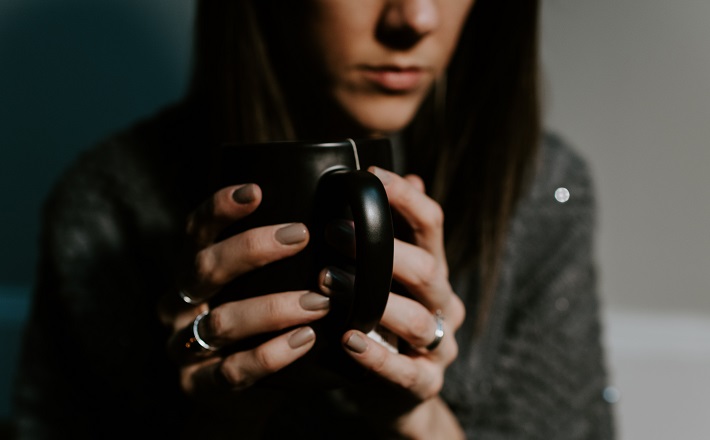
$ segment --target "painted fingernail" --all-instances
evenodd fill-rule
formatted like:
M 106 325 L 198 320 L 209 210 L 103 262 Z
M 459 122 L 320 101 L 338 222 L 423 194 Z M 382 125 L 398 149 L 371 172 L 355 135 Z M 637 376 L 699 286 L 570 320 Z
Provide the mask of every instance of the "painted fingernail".
M 352 351 L 359 354 L 363 353 L 368 347 L 367 342 L 361 337 L 358 334 L 354 333 L 346 340 L 346 347 Z
M 300 223 L 294 223 L 283 227 L 276 232 L 275 236 L 276 240 L 285 245 L 291 245 L 299 243 L 305 240 L 307 236 L 307 229 L 304 224 Z
M 354 288 L 354 276 L 351 274 L 335 267 L 328 267 L 325 272 L 322 283 L 325 288 L 326 288 L 331 292 L 352 292 Z
M 252 202 L 256 197 L 256 193 L 254 184 L 247 184 L 234 191 L 232 195 L 233 199 L 238 203 L 242 204 L 246 204 Z
M 299 301 L 302 308 L 306 310 L 313 311 L 328 309 L 330 306 L 330 298 L 315 292 L 308 292 L 300 297 Z
M 288 340 L 288 343 L 291 348 L 294 349 L 301 347 L 306 344 L 314 340 L 316 336 L 314 330 L 310 327 L 303 327 L 291 335 Z
M 381 181 L 384 185 L 386 185 L 391 181 L 392 177 L 392 173 L 389 172 L 381 168 L 377 167 L 372 167 L 372 171 Z

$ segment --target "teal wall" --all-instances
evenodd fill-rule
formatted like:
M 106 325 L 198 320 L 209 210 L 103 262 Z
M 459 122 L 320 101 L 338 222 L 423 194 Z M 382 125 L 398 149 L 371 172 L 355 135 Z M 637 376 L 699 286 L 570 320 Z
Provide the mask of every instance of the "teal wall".
M 21 333 L 34 281 L 40 207 L 47 192 L 64 168 L 82 151 L 103 137 L 179 98 L 186 88 L 190 59 L 190 35 L 192 28 L 193 2 L 185 0 L 1 0 L 0 5 L 0 168 L 0 292 L 0 339 L 4 342 L 0 355 L 0 419 L 10 417 L 9 393 L 13 378 Z

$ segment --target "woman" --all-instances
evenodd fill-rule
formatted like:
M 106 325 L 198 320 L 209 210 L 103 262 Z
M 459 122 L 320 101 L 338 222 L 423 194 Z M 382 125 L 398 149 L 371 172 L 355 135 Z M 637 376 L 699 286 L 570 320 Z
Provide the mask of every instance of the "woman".
M 537 2 L 488 0 L 303 0 L 301 1 L 198 2 L 193 87 L 182 102 L 114 137 L 84 155 L 60 181 L 47 202 L 38 283 L 26 340 L 16 402 L 20 438 L 124 436 L 139 433 L 169 437 L 260 438 L 613 438 L 611 411 L 601 395 L 606 381 L 595 290 L 593 255 L 594 200 L 586 164 L 557 138 L 541 133 L 537 85 Z M 220 242 L 215 238 L 225 226 L 249 216 L 263 200 L 259 186 L 246 182 L 211 193 L 208 187 L 212 146 L 227 142 L 371 136 L 390 136 L 397 147 L 396 173 L 370 168 L 383 183 L 394 212 L 412 227 L 412 240 L 395 242 L 394 279 L 408 294 L 391 293 L 381 324 L 413 348 L 397 353 L 354 329 L 342 335 L 343 351 L 374 374 L 371 382 L 341 389 L 292 394 L 258 386 L 261 380 L 304 356 L 316 341 L 310 324 L 329 313 L 329 291 L 340 288 L 338 273 L 325 271 L 320 292 L 286 292 L 227 303 L 210 310 L 204 303 L 228 281 L 260 266 L 296 254 L 308 244 L 309 231 L 301 224 L 256 228 Z M 174 364 L 177 336 L 194 324 L 207 348 L 280 329 L 295 327 L 255 347 L 225 357 L 214 353 Z M 572 196 L 566 204 L 558 203 L 551 194 L 564 185 Z

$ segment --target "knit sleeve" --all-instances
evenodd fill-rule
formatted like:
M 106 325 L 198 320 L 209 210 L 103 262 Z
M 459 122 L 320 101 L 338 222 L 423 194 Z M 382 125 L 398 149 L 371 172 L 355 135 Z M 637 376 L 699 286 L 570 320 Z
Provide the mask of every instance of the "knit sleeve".
M 109 142 L 96 151 L 87 152 L 58 182 L 44 205 L 40 257 L 30 316 L 24 333 L 22 358 L 15 387 L 15 415 L 18 438 L 111 438 L 157 428 L 157 422 L 177 415 L 166 414 L 162 402 L 170 396 L 177 400 L 173 384 L 177 380 L 163 354 L 167 331 L 160 326 L 154 310 L 155 297 L 161 293 L 165 259 L 150 250 L 165 248 L 166 236 L 153 231 L 166 230 L 164 217 L 155 198 L 140 182 L 145 174 L 120 142 Z
M 587 164 L 558 140 L 552 139 L 546 144 L 540 174 L 527 198 L 522 201 L 512 224 L 501 278 L 487 331 L 477 343 L 472 355 L 452 372 L 453 379 L 464 384 L 453 406 L 471 439 L 541 439 L 590 440 L 614 438 L 612 410 L 602 396 L 607 383 L 604 348 L 601 343 L 602 329 L 599 317 L 600 303 L 597 292 L 597 272 L 594 259 L 595 219 L 596 211 L 593 185 Z

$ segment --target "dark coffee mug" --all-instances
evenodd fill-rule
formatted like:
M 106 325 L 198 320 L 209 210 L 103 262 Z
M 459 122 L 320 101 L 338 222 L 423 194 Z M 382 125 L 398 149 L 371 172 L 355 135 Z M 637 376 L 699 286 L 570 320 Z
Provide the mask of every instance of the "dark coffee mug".
M 365 374 L 343 350 L 340 339 L 346 330 L 355 329 L 368 333 L 375 328 L 383 313 L 391 287 L 393 263 L 393 228 L 390 207 L 384 187 L 378 178 L 364 169 L 371 165 L 392 169 L 392 154 L 390 142 L 387 138 L 356 140 L 351 139 L 323 142 L 294 141 L 248 144 L 229 144 L 222 147 L 217 168 L 217 188 L 244 183 L 255 183 L 261 188 L 263 196 L 260 206 L 251 214 L 225 230 L 222 238 L 259 226 L 298 222 L 304 223 L 310 232 L 310 242 L 304 250 L 293 256 L 269 264 L 237 278 L 223 288 L 210 302 L 211 307 L 227 302 L 265 294 L 299 290 L 318 291 L 318 274 L 324 267 L 336 267 L 354 273 L 354 287 L 352 292 L 334 292 L 331 296 L 331 309 L 326 317 L 312 324 L 316 334 L 316 343 L 307 355 L 262 382 L 293 387 L 307 386 L 331 387 L 361 378 Z M 326 229 L 344 218 L 353 221 L 355 236 L 355 255 L 346 255 L 326 242 Z M 235 350 L 251 348 L 276 334 L 267 334 L 245 341 L 227 349 Z

